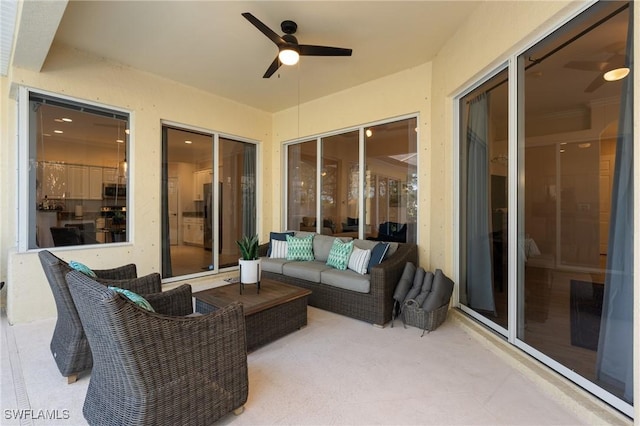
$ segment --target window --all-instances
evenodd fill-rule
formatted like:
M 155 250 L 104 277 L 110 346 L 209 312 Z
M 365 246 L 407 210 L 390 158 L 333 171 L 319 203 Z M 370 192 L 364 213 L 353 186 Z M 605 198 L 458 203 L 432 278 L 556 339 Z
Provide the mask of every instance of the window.
M 28 245 L 29 249 L 92 244 L 104 244 L 128 241 L 127 206 L 127 188 L 128 176 L 127 149 L 129 137 L 129 114 L 93 105 L 89 105 L 31 92 L 29 96 L 29 198 Z
M 417 199 L 417 118 L 411 118 L 369 126 L 365 126 L 339 134 L 323 136 L 316 139 L 287 145 L 287 229 L 310 231 L 324 234 L 357 237 L 383 241 L 416 242 Z M 361 170 L 365 170 L 365 177 L 361 176 Z M 364 164 L 359 163 L 361 158 L 365 159 Z
M 244 235 L 255 235 L 257 231 L 256 220 L 257 216 L 256 193 L 257 148 L 256 144 L 214 134 L 164 125 L 163 133 L 163 278 L 177 277 L 196 274 L 205 274 L 238 265 L 240 254 L 236 242 Z
M 632 2 L 599 2 L 511 60 L 518 79 L 506 81 L 506 69 L 459 97 L 460 155 L 460 300 L 463 310 L 508 337 L 510 341 L 626 414 L 633 417 L 633 219 L 633 181 L 632 80 Z M 518 103 L 510 106 L 504 88 L 508 85 Z M 614 79 L 606 74 L 614 69 L 620 74 Z M 507 134 L 517 135 L 517 140 L 508 140 Z M 507 121 L 505 110 L 513 112 Z

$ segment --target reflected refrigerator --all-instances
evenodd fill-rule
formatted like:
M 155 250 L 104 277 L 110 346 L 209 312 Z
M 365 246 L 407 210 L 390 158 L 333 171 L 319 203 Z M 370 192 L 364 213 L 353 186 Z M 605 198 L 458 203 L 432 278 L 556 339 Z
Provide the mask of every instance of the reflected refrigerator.
M 213 217 L 212 213 L 213 209 L 213 200 L 212 183 L 207 183 L 203 185 L 203 197 L 205 201 L 204 212 L 204 248 L 207 250 L 212 250 L 212 244 L 213 234 L 212 229 L 213 221 Z M 219 202 L 218 206 L 219 210 L 218 236 L 219 246 L 219 253 L 222 253 L 222 241 L 221 237 L 223 220 L 222 215 L 222 207 L 223 199 L 222 194 L 223 188 L 221 182 L 219 185 Z

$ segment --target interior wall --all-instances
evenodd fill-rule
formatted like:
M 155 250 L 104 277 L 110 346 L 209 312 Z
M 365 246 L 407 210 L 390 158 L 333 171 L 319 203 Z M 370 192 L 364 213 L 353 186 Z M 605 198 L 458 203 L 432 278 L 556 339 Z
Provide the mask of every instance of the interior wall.
M 7 99 L 6 91 L 10 82 L 87 101 L 91 101 L 131 111 L 130 164 L 130 213 L 133 223 L 130 243 L 87 249 L 61 248 L 55 250 L 65 259 L 79 261 L 98 269 L 131 262 L 136 263 L 139 275 L 157 272 L 161 264 L 161 119 L 261 141 L 258 151 L 271 142 L 271 114 L 164 79 L 61 46 L 54 46 L 41 72 L 12 68 L 7 80 L 3 79 L 2 114 L 2 172 L 3 186 L 0 210 L 2 217 L 2 264 L 7 264 L 7 312 L 10 323 L 23 322 L 54 316 L 56 311 L 52 295 L 35 252 L 17 253 L 17 226 L 6 226 L 18 223 L 15 209 L 17 197 L 16 126 L 16 103 Z M 273 179 L 267 172 L 259 176 L 265 183 Z M 269 229 L 259 219 L 258 229 Z
M 285 142 L 356 126 L 377 121 L 418 112 L 418 139 L 417 143 L 418 161 L 422 164 L 429 164 L 431 153 L 431 83 L 432 79 L 431 62 L 333 94 L 290 109 L 273 114 L 273 144 L 269 147 L 270 162 L 268 167 L 272 176 L 283 178 L 283 146 Z M 420 265 L 429 269 L 428 243 L 431 231 L 429 227 L 431 211 L 430 192 L 432 175 L 428 167 L 419 167 L 419 193 L 418 209 L 421 218 L 417 228 Z M 282 192 L 280 182 L 285 186 L 282 179 L 265 191 L 265 213 L 274 215 L 264 222 L 271 225 L 272 230 L 280 230 L 284 221 L 284 210 Z

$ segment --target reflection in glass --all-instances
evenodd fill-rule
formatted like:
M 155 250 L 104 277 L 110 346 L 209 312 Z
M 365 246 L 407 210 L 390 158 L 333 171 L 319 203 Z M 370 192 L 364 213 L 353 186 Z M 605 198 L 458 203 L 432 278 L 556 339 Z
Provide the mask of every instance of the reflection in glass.
M 460 302 L 492 321 L 505 329 L 508 325 L 508 294 L 507 271 L 508 236 L 507 221 L 507 193 L 508 149 L 507 142 L 508 116 L 507 70 L 499 73 L 468 95 L 460 100 L 461 128 L 461 201 L 461 249 L 462 281 L 460 287 Z
M 519 57 L 520 67 L 526 69 L 525 77 L 520 81 L 524 95 L 523 114 L 524 186 L 520 192 L 524 208 L 518 240 L 521 276 L 519 302 L 525 313 L 518 316 L 518 338 L 589 381 L 628 403 L 632 404 L 632 349 L 633 249 L 631 241 L 633 218 L 631 164 L 631 76 L 618 81 L 603 80 L 604 66 L 615 57 L 630 62 L 630 12 L 627 2 L 600 2 Z
M 317 155 L 316 150 L 317 144 L 316 140 L 291 145 L 287 146 L 288 188 L 287 229 L 307 231 L 315 232 L 317 228 L 316 221 L 317 162 Z
M 321 173 L 322 191 L 321 197 L 322 215 L 322 221 L 321 234 L 337 234 L 347 236 L 358 237 L 358 204 L 359 200 L 358 145 L 359 132 L 354 131 L 347 133 L 333 136 L 322 139 L 322 169 Z
M 416 242 L 417 204 L 417 118 L 411 118 L 367 128 L 371 132 L 365 134 L 365 206 L 365 237 L 379 241 Z

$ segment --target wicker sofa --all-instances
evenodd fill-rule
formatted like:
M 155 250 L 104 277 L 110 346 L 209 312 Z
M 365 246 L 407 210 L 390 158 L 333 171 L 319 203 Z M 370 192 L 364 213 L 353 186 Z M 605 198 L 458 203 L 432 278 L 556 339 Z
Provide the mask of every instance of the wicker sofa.
M 368 274 L 360 275 L 351 270 L 339 271 L 325 265 L 327 261 L 316 255 L 316 261 L 288 261 L 284 259 L 270 259 L 267 255 L 269 244 L 260 245 L 260 255 L 262 259 L 262 278 L 267 278 L 312 290 L 308 300 L 309 305 L 381 326 L 391 321 L 393 305 L 393 293 L 407 262 L 418 263 L 417 245 L 408 243 L 390 243 L 389 251 L 380 264 L 371 267 Z M 368 285 L 355 290 L 342 288 L 340 280 L 341 274 L 344 278 L 344 282 L 368 280 Z M 311 275 L 331 277 L 335 285 L 328 284 L 321 279 L 310 280 L 301 278 L 303 268 L 310 268 Z M 314 234 L 314 253 L 320 245 L 328 246 L 335 237 Z M 364 248 L 371 247 L 372 241 L 356 240 L 355 245 Z M 303 232 L 296 232 L 296 236 L 310 234 Z M 350 237 L 339 237 L 344 241 L 350 241 Z M 291 270 L 296 269 L 297 274 Z

